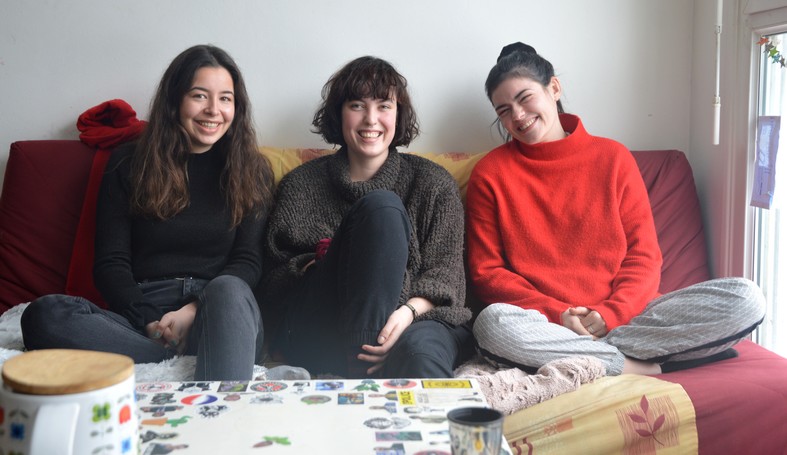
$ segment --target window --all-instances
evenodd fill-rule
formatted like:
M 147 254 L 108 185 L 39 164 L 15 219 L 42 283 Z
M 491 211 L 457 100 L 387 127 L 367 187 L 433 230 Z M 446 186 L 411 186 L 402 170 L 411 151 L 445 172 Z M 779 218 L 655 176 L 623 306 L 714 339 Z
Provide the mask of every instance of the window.
M 787 189 L 784 182 L 787 171 L 787 127 L 785 133 L 781 134 L 775 166 L 776 174 L 781 177 L 782 183 L 777 178 L 771 208 L 755 208 L 755 219 L 754 278 L 763 290 L 768 306 L 765 320 L 755 334 L 755 341 L 783 356 L 787 356 L 787 221 L 784 217 L 787 212 Z M 787 126 L 787 67 L 783 67 L 766 52 L 761 51 L 758 94 L 758 113 L 761 119 L 764 115 L 781 117 L 782 125 Z M 780 51 L 784 49 L 787 42 L 787 32 L 768 36 L 772 44 Z M 760 136 L 757 148 L 758 158 L 765 138 Z

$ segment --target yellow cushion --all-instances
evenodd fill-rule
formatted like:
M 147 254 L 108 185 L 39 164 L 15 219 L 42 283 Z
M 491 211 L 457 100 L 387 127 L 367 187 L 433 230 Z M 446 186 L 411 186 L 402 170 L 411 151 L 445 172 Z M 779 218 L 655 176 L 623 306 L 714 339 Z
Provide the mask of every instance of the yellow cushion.
M 284 148 L 265 146 L 260 146 L 259 151 L 270 160 L 274 175 L 276 185 L 282 177 L 296 167 L 312 159 L 336 152 L 332 149 L 298 148 Z M 444 167 L 455 179 L 459 187 L 463 201 L 465 196 L 467 183 L 473 167 L 486 153 L 471 153 L 449 152 L 440 153 L 424 152 L 406 152 L 426 158 Z

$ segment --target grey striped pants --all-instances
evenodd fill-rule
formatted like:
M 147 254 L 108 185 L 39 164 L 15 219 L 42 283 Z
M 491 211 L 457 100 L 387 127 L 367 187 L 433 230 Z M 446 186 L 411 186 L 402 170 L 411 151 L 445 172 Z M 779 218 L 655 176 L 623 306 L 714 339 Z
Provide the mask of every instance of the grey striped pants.
M 558 324 L 548 322 L 545 316 L 536 310 L 526 310 L 510 304 L 500 303 L 490 305 L 481 312 L 475 322 L 473 330 L 479 350 L 483 356 L 494 363 L 536 369 L 553 360 L 570 356 L 595 356 L 605 363 L 608 375 L 621 375 L 624 357 L 660 363 L 704 358 L 725 351 L 751 332 L 764 319 L 765 309 L 764 295 L 756 284 L 744 278 L 721 278 L 697 284 L 660 296 L 649 303 L 640 315 L 634 317 L 628 324 L 614 328 L 603 338 L 595 340 L 590 336 L 582 336 Z

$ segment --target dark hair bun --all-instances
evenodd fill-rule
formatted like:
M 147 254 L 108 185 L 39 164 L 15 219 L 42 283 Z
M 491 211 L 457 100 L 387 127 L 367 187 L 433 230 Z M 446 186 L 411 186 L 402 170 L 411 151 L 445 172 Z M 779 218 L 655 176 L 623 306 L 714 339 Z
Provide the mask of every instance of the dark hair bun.
M 527 54 L 537 54 L 536 50 L 531 46 L 520 42 L 516 42 L 507 45 L 503 47 L 497 60 L 499 62 L 503 58 L 513 53 L 517 52 L 521 52 Z

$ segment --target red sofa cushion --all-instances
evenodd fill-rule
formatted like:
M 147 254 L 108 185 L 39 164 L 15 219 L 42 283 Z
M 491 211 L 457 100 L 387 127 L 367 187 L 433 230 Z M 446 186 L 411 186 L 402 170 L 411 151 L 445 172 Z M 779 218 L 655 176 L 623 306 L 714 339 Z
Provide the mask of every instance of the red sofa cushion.
M 95 150 L 78 141 L 69 140 L 17 141 L 11 145 L 0 200 L 0 313 L 17 304 L 29 301 L 41 295 L 64 292 L 75 233 L 80 217 L 84 195 Z
M 663 150 L 661 151 L 637 151 L 633 152 L 647 189 L 652 209 L 660 247 L 662 251 L 663 260 L 660 292 L 665 293 L 710 279 L 707 250 L 702 220 L 701 209 L 690 165 L 684 153 L 677 150 Z

